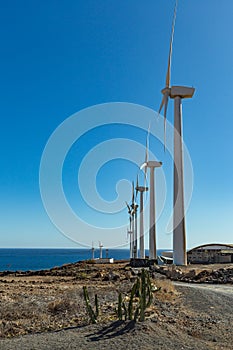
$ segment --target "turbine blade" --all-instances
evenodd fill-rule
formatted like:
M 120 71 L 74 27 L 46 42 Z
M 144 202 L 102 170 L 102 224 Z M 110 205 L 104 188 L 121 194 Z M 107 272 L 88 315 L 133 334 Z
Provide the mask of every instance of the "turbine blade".
M 137 176 L 136 189 L 136 197 L 137 199 L 138 191 L 139 183 L 138 178 L 138 174 Z
M 164 98 L 164 94 L 160 105 L 160 107 L 158 113 L 159 115 L 160 113 L 161 112 L 164 105 L 164 101 L 165 103 Z
M 134 180 L 132 183 L 132 204 L 136 203 L 135 202 L 134 188 Z
M 164 102 L 165 100 L 164 105 L 164 152 L 166 149 L 166 125 L 167 113 L 168 101 L 169 97 L 169 93 L 167 91 L 164 95 Z
M 146 166 L 144 173 L 144 187 L 146 187 L 147 179 L 147 168 Z
M 145 159 L 145 163 L 149 162 L 148 161 L 149 155 L 149 143 L 150 129 L 150 124 L 149 122 L 148 128 L 146 142 L 146 150 Z
M 141 169 L 145 168 L 144 173 L 144 186 L 146 186 L 147 176 L 147 165 L 149 158 L 149 145 L 150 129 L 150 122 L 149 122 L 146 141 L 146 146 L 145 161 L 140 168 Z
M 176 0 L 176 4 L 175 5 L 173 19 L 171 35 L 170 42 L 169 52 L 168 61 L 168 65 L 166 77 L 166 87 L 170 87 L 171 73 L 171 66 L 172 52 L 173 44 L 174 32 L 176 17 L 177 8 L 178 4 L 178 0 Z
M 142 164 L 140 168 L 140 170 L 144 169 L 147 165 L 146 161 L 145 163 Z
M 131 209 L 128 203 L 126 202 L 125 202 L 129 212 L 130 214 Z
M 164 117 L 164 153 L 166 150 L 166 120 Z

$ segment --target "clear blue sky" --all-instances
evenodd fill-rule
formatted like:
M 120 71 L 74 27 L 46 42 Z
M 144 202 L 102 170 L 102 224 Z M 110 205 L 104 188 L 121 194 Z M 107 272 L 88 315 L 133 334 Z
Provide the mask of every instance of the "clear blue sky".
M 39 169 L 41 156 L 46 143 L 52 132 L 69 116 L 86 107 L 101 103 L 118 101 L 135 103 L 157 110 L 161 100 L 161 90 L 164 86 L 174 0 L 117 0 L 80 0 L 18 1 L 0 2 L 0 63 L 1 164 L 0 179 L 1 193 L 0 208 L 1 226 L 0 247 L 71 247 L 75 245 L 60 233 L 50 221 L 43 207 L 39 187 Z M 233 114 L 232 110 L 233 82 L 233 55 L 232 34 L 233 0 L 180 0 L 178 10 L 174 41 L 172 67 L 172 85 L 192 85 L 197 89 L 194 98 L 183 104 L 184 124 L 184 139 L 190 153 L 194 170 L 194 191 L 187 218 L 188 248 L 207 242 L 224 242 L 233 243 L 233 176 L 232 154 L 233 148 Z M 100 194 L 107 200 L 116 193 L 113 182 L 118 180 L 116 174 L 131 181 L 136 168 L 122 161 L 118 165 L 109 163 L 101 181 L 101 171 L 97 180 Z M 75 178 L 78 164 L 74 164 L 71 151 L 65 165 L 64 188 L 75 209 L 75 198 L 71 194 L 73 190 L 79 195 Z M 163 232 L 167 209 L 158 222 L 158 248 L 171 248 L 171 236 Z M 120 137 L 132 137 L 135 141 L 144 142 L 145 134 L 122 128 L 111 133 Z M 108 139 L 109 131 L 104 129 L 97 132 L 96 140 Z M 173 108 L 170 102 L 168 113 L 169 122 L 173 122 Z M 158 155 L 165 164 L 168 156 L 163 154 L 161 145 Z M 123 210 L 119 220 L 127 222 L 127 212 Z M 105 185 L 107 174 L 112 182 L 105 192 Z M 81 207 L 82 216 L 88 215 L 88 209 Z M 172 168 L 167 165 L 168 183 Z M 92 145 L 93 138 L 87 136 L 86 142 Z M 91 220 L 105 220 L 93 218 L 90 213 Z M 172 186 L 168 184 L 168 192 Z

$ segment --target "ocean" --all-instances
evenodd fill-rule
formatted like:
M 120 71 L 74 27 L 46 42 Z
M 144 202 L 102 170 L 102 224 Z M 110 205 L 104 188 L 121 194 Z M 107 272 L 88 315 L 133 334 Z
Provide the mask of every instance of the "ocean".
M 29 249 L 9 248 L 0 249 L 0 271 L 17 271 L 38 270 L 49 269 L 58 266 L 62 266 L 63 264 L 72 263 L 80 261 L 87 260 L 92 258 L 92 253 L 91 249 Z M 117 260 L 125 259 L 129 259 L 129 249 L 108 249 L 108 257 Z M 96 249 L 95 254 L 95 258 L 99 258 L 99 251 L 100 250 Z M 106 256 L 106 249 L 103 249 L 103 258 L 107 257 Z M 157 253 L 159 254 L 164 250 L 158 250 Z M 146 255 L 148 255 L 148 251 L 146 251 Z

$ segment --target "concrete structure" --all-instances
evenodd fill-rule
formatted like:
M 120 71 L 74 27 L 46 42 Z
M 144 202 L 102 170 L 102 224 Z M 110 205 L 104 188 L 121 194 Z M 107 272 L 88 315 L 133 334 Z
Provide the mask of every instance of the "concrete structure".
M 92 263 L 97 264 L 107 264 L 114 263 L 114 258 L 97 258 L 93 260 L 92 259 Z
M 212 244 L 205 244 L 194 248 L 188 251 L 187 255 L 188 259 L 188 263 L 195 264 L 200 264 L 221 263 L 233 263 L 233 244 L 220 244 L 214 243 Z

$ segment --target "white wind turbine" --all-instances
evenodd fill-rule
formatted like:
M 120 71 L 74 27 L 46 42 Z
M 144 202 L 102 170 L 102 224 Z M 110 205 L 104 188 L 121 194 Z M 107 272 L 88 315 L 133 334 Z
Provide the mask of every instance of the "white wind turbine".
M 132 209 L 131 209 L 129 204 L 126 202 L 125 201 L 128 210 L 129 218 L 129 224 L 130 222 L 129 229 L 128 228 L 127 232 L 130 238 L 130 258 L 133 258 L 133 238 L 132 221 Z
M 148 132 L 146 143 L 146 152 L 145 161 L 141 167 L 140 169 L 146 168 L 145 169 L 145 177 L 146 179 L 147 168 L 151 169 L 150 170 L 150 183 L 149 187 L 150 193 L 150 210 L 149 229 L 149 258 L 155 260 L 153 259 L 157 259 L 156 240 L 156 218 L 155 197 L 155 184 L 154 173 L 154 169 L 162 166 L 162 162 L 153 161 L 149 161 L 148 159 L 149 139 L 150 126 L 149 125 Z
M 100 251 L 99 249 L 100 255 L 100 259 L 102 259 L 102 253 L 103 245 L 99 240 L 99 247 Z
M 139 241 L 140 245 L 139 256 L 141 259 L 145 259 L 145 255 L 144 236 L 144 203 L 143 198 L 144 192 L 148 191 L 148 187 L 144 186 L 139 186 L 138 180 L 138 176 L 137 178 L 136 191 L 136 195 L 137 197 L 137 193 L 140 192 L 140 236 Z
M 173 206 L 173 260 L 175 265 L 187 265 L 186 242 L 185 222 L 184 199 L 184 186 L 183 163 L 183 151 L 182 128 L 182 99 L 187 98 L 192 98 L 195 90 L 194 88 L 182 86 L 170 86 L 171 74 L 171 64 L 173 40 L 178 0 L 176 0 L 172 28 L 169 53 L 165 87 L 162 91 L 163 97 L 159 110 L 159 114 L 164 107 L 164 147 L 166 147 L 166 120 L 168 101 L 169 98 L 174 99 L 174 183 Z
M 94 246 L 94 242 L 92 240 L 92 250 L 91 248 L 92 252 L 92 260 L 94 260 L 94 254 L 95 250 Z
M 133 245 L 133 257 L 134 259 L 137 258 L 138 250 L 138 245 L 137 228 L 137 212 L 138 206 L 135 200 L 134 190 L 134 180 L 132 183 L 132 201 L 131 205 L 132 211 L 131 210 L 132 216 L 132 227 Z

